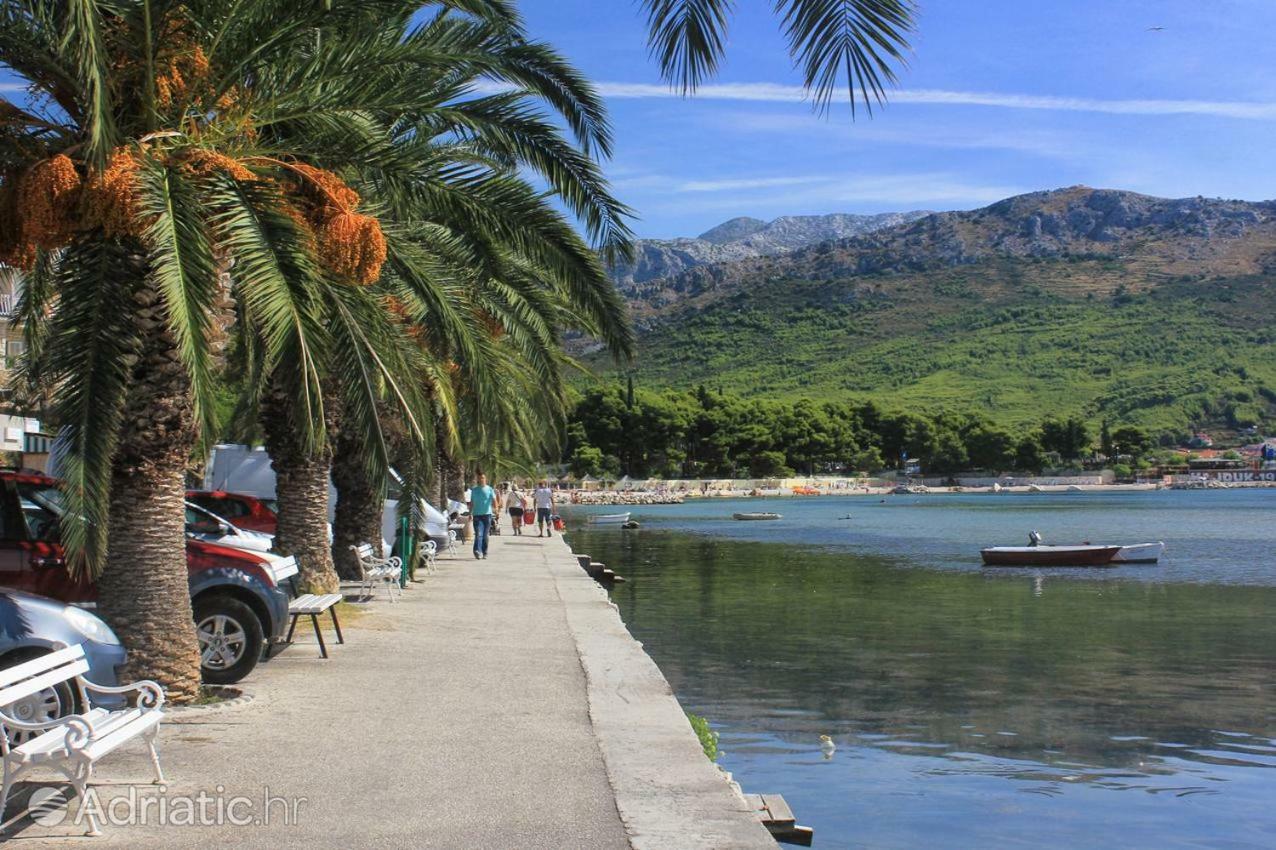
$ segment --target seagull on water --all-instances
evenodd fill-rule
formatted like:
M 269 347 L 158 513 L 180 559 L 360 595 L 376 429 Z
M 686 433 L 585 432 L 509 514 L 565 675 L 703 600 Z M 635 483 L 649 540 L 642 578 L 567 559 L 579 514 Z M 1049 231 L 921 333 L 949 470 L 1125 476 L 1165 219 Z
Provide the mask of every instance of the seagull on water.
M 826 735 L 820 735 L 821 746 L 821 750 L 826 760 L 831 759 L 836 750 L 836 746 L 830 736 Z

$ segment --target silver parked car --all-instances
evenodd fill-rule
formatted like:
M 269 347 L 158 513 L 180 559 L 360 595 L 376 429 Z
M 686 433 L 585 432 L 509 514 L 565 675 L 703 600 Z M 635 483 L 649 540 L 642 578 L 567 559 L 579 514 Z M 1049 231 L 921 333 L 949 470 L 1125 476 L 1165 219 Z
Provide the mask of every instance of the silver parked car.
M 85 678 L 99 685 L 114 686 L 118 685 L 117 670 L 125 661 L 126 651 L 108 625 L 92 612 L 45 597 L 0 587 L 0 668 L 6 668 L 74 644 L 82 645 L 90 668 Z M 77 705 L 78 695 L 67 683 L 61 683 L 36 693 L 4 708 L 5 713 L 23 722 L 41 722 L 85 710 L 89 707 Z M 30 733 L 19 732 L 10 736 L 15 743 L 24 740 Z

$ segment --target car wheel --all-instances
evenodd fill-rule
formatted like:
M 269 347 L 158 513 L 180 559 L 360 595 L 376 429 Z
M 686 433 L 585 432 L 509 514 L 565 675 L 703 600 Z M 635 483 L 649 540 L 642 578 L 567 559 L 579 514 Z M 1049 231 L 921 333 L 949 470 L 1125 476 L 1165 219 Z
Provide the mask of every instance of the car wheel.
M 66 682 L 61 682 L 23 698 L 3 707 L 4 713 L 20 721 L 32 723 L 46 722 L 77 712 L 77 701 L 74 689 Z M 0 661 L 0 667 L 8 667 L 34 659 L 46 653 L 37 651 L 17 653 Z M 8 729 L 11 744 L 17 746 L 43 733 L 33 730 Z
M 256 666 L 263 647 L 263 630 L 257 616 L 248 605 L 231 597 L 216 595 L 197 599 L 193 606 L 201 659 L 201 670 L 204 681 L 216 684 L 230 684 L 240 681 Z

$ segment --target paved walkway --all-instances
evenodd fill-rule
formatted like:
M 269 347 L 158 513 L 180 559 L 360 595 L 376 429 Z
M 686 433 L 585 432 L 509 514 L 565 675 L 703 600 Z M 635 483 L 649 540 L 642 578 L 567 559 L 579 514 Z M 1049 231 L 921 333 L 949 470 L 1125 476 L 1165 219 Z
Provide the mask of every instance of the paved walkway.
M 399 604 L 378 600 L 346 625 L 347 645 L 332 647 L 330 661 L 319 660 L 315 646 L 300 643 L 260 667 L 241 685 L 255 697 L 245 705 L 177 712 L 161 731 L 161 758 L 169 783 L 162 794 L 145 782 L 149 777 L 144 748 L 133 745 L 103 763 L 97 781 L 103 803 L 113 798 L 117 812 L 142 811 L 144 797 L 162 797 L 170 825 L 158 826 L 160 799 L 150 802 L 147 826 L 106 826 L 100 839 L 80 838 L 70 822 L 51 827 L 23 821 L 7 835 L 13 847 L 78 846 L 98 849 L 203 846 L 342 848 L 591 848 L 775 848 L 703 755 L 663 677 L 623 626 L 604 593 L 578 566 L 561 539 L 495 537 L 489 560 L 441 559 L 438 573 L 408 589 Z M 222 825 L 180 827 L 181 810 Z M 203 791 L 205 815 L 188 800 Z

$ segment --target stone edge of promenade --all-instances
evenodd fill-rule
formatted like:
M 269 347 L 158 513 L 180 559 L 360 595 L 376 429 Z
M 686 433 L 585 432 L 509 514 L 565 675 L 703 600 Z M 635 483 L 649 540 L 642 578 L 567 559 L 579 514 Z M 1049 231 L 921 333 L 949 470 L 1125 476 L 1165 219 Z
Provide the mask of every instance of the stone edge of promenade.
M 633 638 L 604 590 L 585 574 L 560 536 L 546 554 L 586 678 L 589 712 L 619 811 L 634 850 L 673 850 L 677 848 L 715 848 L 775 850 L 776 842 L 730 785 L 722 772 L 707 759 L 665 677 L 638 641 Z

